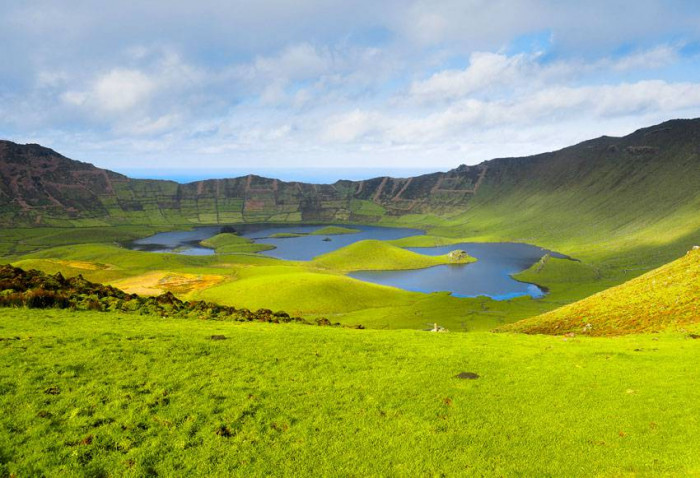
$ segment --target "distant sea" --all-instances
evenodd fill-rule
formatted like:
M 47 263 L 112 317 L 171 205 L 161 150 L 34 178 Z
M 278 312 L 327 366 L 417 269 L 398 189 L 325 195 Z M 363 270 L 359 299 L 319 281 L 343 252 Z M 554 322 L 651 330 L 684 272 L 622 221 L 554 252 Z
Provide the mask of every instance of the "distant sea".
M 250 169 L 213 169 L 209 170 L 201 169 L 196 170 L 184 169 L 159 170 L 145 169 L 132 169 L 120 170 L 119 172 L 133 178 L 146 179 L 158 179 L 171 180 L 180 183 L 185 183 L 208 179 L 217 179 L 241 177 L 250 174 L 287 181 L 293 181 L 322 184 L 333 183 L 341 179 L 352 180 L 362 180 L 385 176 L 398 177 L 408 177 L 445 170 L 449 168 L 270 168 L 258 169 L 252 168 Z

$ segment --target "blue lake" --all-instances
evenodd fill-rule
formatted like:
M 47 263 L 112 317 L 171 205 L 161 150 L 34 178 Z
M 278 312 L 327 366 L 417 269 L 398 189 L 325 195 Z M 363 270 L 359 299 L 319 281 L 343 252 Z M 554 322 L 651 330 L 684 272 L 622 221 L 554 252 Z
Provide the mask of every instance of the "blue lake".
M 526 295 L 536 298 L 543 296 L 546 292 L 536 285 L 517 281 L 510 276 L 530 267 L 546 254 L 561 258 L 567 257 L 533 245 L 513 243 L 460 243 L 448 246 L 408 249 L 422 254 L 441 255 L 456 249 L 462 249 L 479 260 L 475 263 L 460 265 L 442 265 L 425 269 L 402 271 L 361 271 L 350 273 L 351 277 L 365 281 L 425 293 L 447 291 L 458 297 L 488 296 L 499 301 Z M 306 261 L 358 241 L 367 239 L 388 240 L 423 234 L 422 230 L 406 228 L 391 228 L 375 226 L 348 226 L 360 230 L 358 233 L 332 236 L 314 235 L 286 238 L 270 238 L 269 236 L 280 233 L 308 233 L 323 227 L 322 225 L 235 225 L 236 232 L 259 243 L 274 245 L 275 249 L 260 253 L 280 259 Z M 215 251 L 200 246 L 199 242 L 221 232 L 221 226 L 198 227 L 190 231 L 176 231 L 161 233 L 134 241 L 127 246 L 132 249 L 159 252 L 173 252 L 192 255 L 211 255 Z

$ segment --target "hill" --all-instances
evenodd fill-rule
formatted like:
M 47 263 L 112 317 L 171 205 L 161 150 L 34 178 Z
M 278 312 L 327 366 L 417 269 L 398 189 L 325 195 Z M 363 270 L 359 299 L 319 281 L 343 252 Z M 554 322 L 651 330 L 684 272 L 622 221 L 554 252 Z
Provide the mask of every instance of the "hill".
M 379 240 L 364 240 L 356 242 L 344 247 L 320 256 L 313 260 L 313 264 L 321 267 L 343 271 L 376 270 L 394 270 L 419 269 L 444 264 L 463 264 L 476 261 L 475 259 L 467 255 L 458 259 L 454 260 L 447 255 L 433 256 L 419 254 Z
M 671 263 L 617 286 L 545 314 L 501 327 L 500 331 L 511 331 L 532 334 L 557 334 L 572 333 L 599 336 L 661 331 L 669 327 L 700 323 L 700 250 L 689 251 L 684 257 Z
M 445 225 L 431 230 L 433 234 L 465 235 L 486 240 L 503 239 L 534 243 L 562 251 L 579 258 L 608 262 L 609 266 L 629 267 L 629 262 L 644 261 L 646 266 L 658 266 L 680 256 L 700 240 L 700 141 L 700 119 L 671 121 L 652 127 L 642 129 L 622 138 L 603 137 L 554 152 L 523 158 L 498 159 L 483 164 L 488 170 L 485 180 L 462 214 L 455 215 Z
M 210 238 L 200 242 L 200 245 L 214 249 L 219 254 L 242 253 L 254 253 L 272 249 L 275 247 L 270 245 L 257 243 L 247 238 L 231 233 L 220 233 Z

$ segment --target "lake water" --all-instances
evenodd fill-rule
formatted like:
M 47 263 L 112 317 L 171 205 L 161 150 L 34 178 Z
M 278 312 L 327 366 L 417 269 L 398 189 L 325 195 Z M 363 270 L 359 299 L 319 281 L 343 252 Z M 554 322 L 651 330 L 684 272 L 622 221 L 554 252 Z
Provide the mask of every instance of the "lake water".
M 462 249 L 479 260 L 471 264 L 437 266 L 425 269 L 402 271 L 362 271 L 350 273 L 351 277 L 365 281 L 424 293 L 447 291 L 458 297 L 488 296 L 499 301 L 526 295 L 536 298 L 543 296 L 546 292 L 536 285 L 515 281 L 511 275 L 527 269 L 548 253 L 555 257 L 565 258 L 566 256 L 532 245 L 511 243 L 461 243 L 448 246 L 408 249 L 422 254 L 441 255 L 456 249 Z M 309 233 L 324 226 L 321 225 L 235 225 L 238 234 L 260 243 L 272 245 L 276 248 L 260 254 L 282 259 L 306 261 L 358 241 L 368 239 L 389 240 L 423 234 L 422 230 L 406 228 L 392 228 L 373 226 L 348 226 L 361 231 L 354 234 L 325 236 L 315 235 L 287 238 L 269 238 L 276 233 Z M 213 250 L 199 246 L 199 242 L 219 233 L 221 226 L 195 228 L 190 231 L 175 231 L 158 234 L 134 241 L 127 246 L 133 249 L 157 252 L 175 252 L 191 255 L 212 255 Z
M 407 249 L 426 255 L 442 255 L 456 249 L 463 249 L 479 261 L 470 264 L 442 265 L 420 270 L 398 271 L 362 271 L 348 274 L 352 277 L 369 282 L 397 287 L 410 291 L 427 292 L 450 291 L 454 296 L 465 297 L 488 296 L 496 300 L 505 300 L 526 295 L 536 298 L 544 296 L 545 291 L 536 285 L 517 281 L 510 276 L 530 267 L 548 253 L 554 257 L 565 258 L 566 256 L 531 245 L 514 243 L 459 243 L 451 246 Z

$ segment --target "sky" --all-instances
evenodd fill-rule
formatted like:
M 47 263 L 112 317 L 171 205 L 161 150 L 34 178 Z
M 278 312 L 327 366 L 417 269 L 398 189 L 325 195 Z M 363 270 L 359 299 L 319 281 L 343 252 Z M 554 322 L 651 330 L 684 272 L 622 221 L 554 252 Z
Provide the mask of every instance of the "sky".
M 76 159 L 140 177 L 197 178 L 260 173 L 290 179 L 323 180 L 434 171 L 506 156 L 519 156 L 549 151 L 602 135 L 622 135 L 669 119 L 700 117 L 700 2 L 671 0 L 589 0 L 582 2 L 551 0 L 293 0 L 196 0 L 123 0 L 116 2 L 73 0 L 0 0 L 0 138 L 23 143 L 38 143 Z

